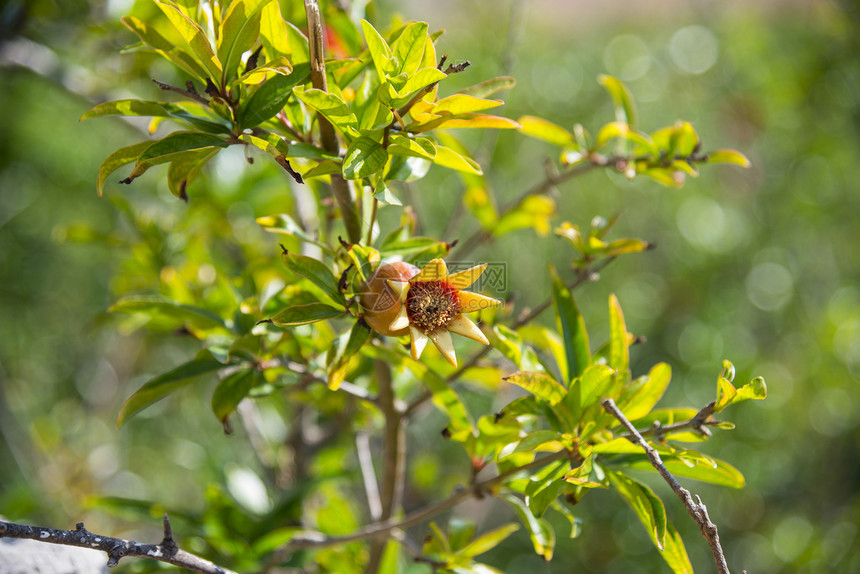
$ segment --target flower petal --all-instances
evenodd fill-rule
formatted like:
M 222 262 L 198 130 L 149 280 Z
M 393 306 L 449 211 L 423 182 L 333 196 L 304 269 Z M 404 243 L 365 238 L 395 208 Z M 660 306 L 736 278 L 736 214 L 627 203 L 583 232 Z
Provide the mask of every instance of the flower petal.
M 410 324 L 411 344 L 411 355 L 413 359 L 418 360 L 420 357 L 430 338 L 423 332 Z
M 487 263 L 473 267 L 469 269 L 446 276 L 446 282 L 457 290 L 462 290 L 472 285 L 477 280 L 487 267 Z
M 402 305 L 395 318 L 389 326 L 389 331 L 399 331 L 406 328 L 409 324 L 406 306 Z
M 408 293 L 409 282 L 404 282 L 391 280 L 387 280 L 387 284 L 391 287 L 400 301 L 405 301 Z
M 417 281 L 437 281 L 446 278 L 448 274 L 447 267 L 443 259 L 434 259 L 429 262 L 418 274 L 410 279 L 409 282 L 413 283 Z
M 446 327 L 449 331 L 482 343 L 488 346 L 489 342 L 483 333 L 473 321 L 463 315 L 459 315 Z
M 451 335 L 449 331 L 445 329 L 440 329 L 429 335 L 432 341 L 447 361 L 455 367 L 457 366 L 455 352 Z
M 473 312 L 489 308 L 495 306 L 499 306 L 503 304 L 502 301 L 476 293 L 468 291 L 460 291 L 458 294 L 461 313 L 466 313 Z

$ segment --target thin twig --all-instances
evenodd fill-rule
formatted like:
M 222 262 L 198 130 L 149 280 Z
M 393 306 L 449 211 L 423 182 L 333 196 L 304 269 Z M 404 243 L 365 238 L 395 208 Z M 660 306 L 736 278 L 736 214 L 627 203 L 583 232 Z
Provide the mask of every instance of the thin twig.
M 159 81 L 155 79 L 151 79 L 155 84 L 159 86 L 162 90 L 175 92 L 205 105 L 209 107 L 209 101 L 201 96 L 196 91 L 187 90 L 170 85 Z M 194 87 L 192 83 L 190 87 Z
M 516 198 L 503 205 L 500 209 L 500 218 L 510 212 L 518 206 L 528 197 L 545 193 L 560 184 L 577 176 L 582 175 L 594 169 L 608 165 L 611 160 L 596 154 L 589 163 L 579 165 L 558 174 L 548 173 L 543 180 L 524 191 Z M 490 229 L 482 228 L 475 232 L 461 243 L 456 253 L 457 257 L 462 258 L 478 246 L 492 238 L 494 232 Z
M 291 553 L 301 549 L 324 549 L 352 542 L 387 536 L 394 530 L 407 528 L 423 522 L 457 505 L 464 500 L 472 496 L 481 496 L 506 480 L 517 474 L 542 467 L 552 462 L 568 457 L 568 450 L 562 450 L 482 481 L 458 490 L 447 499 L 436 504 L 412 512 L 399 521 L 391 519 L 369 525 L 352 534 L 343 537 L 329 538 L 321 533 L 312 531 L 304 532 L 289 542 L 286 546 L 279 550 L 279 558 L 284 559 Z
M 646 441 L 633 425 L 618 408 L 612 399 L 605 399 L 602 403 L 604 409 L 615 417 L 627 430 L 632 438 L 645 452 L 651 463 L 669 485 L 683 503 L 691 517 L 696 521 L 703 536 L 710 545 L 717 569 L 720 574 L 730 574 L 724 553 L 720 544 L 717 527 L 710 519 L 706 507 L 697 494 L 694 500 L 689 491 L 683 488 L 669 471 L 665 467 L 658 452 Z
M 659 441 L 663 441 L 665 435 L 683 430 L 690 429 L 698 432 L 707 437 L 710 437 L 712 433 L 706 426 L 716 426 L 721 422 L 709 419 L 714 413 L 714 408 L 716 403 L 713 401 L 704 407 L 693 417 L 689 420 L 668 425 L 662 425 L 659 421 L 655 421 L 648 429 L 637 430 L 641 436 L 652 435 Z M 632 436 L 628 432 L 617 436 L 627 438 Z
M 210 574 L 234 574 L 236 573 L 178 548 L 173 538 L 168 515 L 163 517 L 164 536 L 161 544 L 147 544 L 95 534 L 86 530 L 83 523 L 78 523 L 73 531 L 39 527 L 7 522 L 0 522 L 0 538 L 29 539 L 52 544 L 89 548 L 105 552 L 108 556 L 107 567 L 115 567 L 123 557 L 142 557 L 172 564 L 192 571 Z

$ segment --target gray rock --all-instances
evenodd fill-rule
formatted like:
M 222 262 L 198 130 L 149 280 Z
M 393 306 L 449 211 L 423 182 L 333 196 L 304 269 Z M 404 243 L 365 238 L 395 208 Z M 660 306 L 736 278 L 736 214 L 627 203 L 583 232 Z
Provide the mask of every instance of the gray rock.
M 82 548 L 44 543 L 33 540 L 2 538 L 0 542 L 0 574 L 104 574 L 108 573 L 107 562 L 107 556 L 104 552 Z

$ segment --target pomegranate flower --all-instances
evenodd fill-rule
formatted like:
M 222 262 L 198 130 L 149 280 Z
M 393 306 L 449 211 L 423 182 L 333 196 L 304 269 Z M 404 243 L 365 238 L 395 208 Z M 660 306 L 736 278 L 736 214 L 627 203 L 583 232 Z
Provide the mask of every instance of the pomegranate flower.
M 463 314 L 503 304 L 499 300 L 469 291 L 462 291 L 477 280 L 486 268 L 486 263 L 450 275 L 443 259 L 433 259 L 419 272 L 407 280 L 386 279 L 386 283 L 392 289 L 400 304 L 395 316 L 388 326 L 388 331 L 395 333 L 405 332 L 407 328 L 411 341 L 411 356 L 418 360 L 429 340 L 433 342 L 447 361 L 456 367 L 456 358 L 451 333 L 456 333 L 487 345 L 489 341 L 475 323 Z

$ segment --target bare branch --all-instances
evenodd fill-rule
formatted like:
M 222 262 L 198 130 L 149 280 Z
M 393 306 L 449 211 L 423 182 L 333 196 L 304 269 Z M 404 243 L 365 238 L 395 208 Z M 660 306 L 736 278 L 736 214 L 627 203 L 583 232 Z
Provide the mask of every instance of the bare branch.
M 651 463 L 685 505 L 688 512 L 698 525 L 703 536 L 710 545 L 717 569 L 720 574 L 730 574 L 724 553 L 720 544 L 717 527 L 710 519 L 706 507 L 697 494 L 694 501 L 689 491 L 683 488 L 669 471 L 665 467 L 658 452 L 647 442 L 615 404 L 612 399 L 605 399 L 602 403 L 604 409 L 615 417 L 627 430 L 632 440 L 642 447 Z
M 151 80 L 163 90 L 175 92 L 194 100 L 207 106 L 209 106 L 209 101 L 201 96 L 197 92 L 192 83 L 188 82 L 185 87 L 189 88 L 185 90 L 159 81 L 155 79 Z
M 28 539 L 52 544 L 74 546 L 102 551 L 108 555 L 107 567 L 115 567 L 123 557 L 142 557 L 172 564 L 196 572 L 208 574 L 235 574 L 235 572 L 216 565 L 209 561 L 179 549 L 172 537 L 172 531 L 167 513 L 164 517 L 164 536 L 161 544 L 147 544 L 95 534 L 86 530 L 83 523 L 78 523 L 73 531 L 39 527 L 0 521 L 0 538 Z

